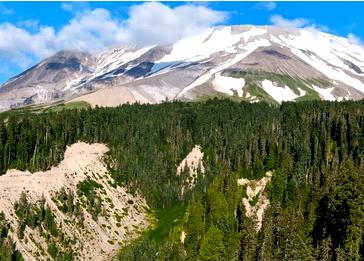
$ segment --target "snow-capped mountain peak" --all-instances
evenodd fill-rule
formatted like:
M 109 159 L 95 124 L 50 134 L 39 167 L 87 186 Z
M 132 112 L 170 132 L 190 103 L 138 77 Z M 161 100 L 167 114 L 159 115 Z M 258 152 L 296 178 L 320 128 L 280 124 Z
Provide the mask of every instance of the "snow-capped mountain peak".
M 222 26 L 206 30 L 200 34 L 182 39 L 171 45 L 121 48 L 111 50 L 97 56 L 82 53 L 64 54 L 49 58 L 6 83 L 0 89 L 0 107 L 6 108 L 12 105 L 49 102 L 62 99 L 71 100 L 78 95 L 77 99 L 104 106 L 136 101 L 154 103 L 169 99 L 193 100 L 215 96 L 234 96 L 238 99 L 254 102 L 265 99 L 270 102 L 295 101 L 313 99 L 342 100 L 347 99 L 361 99 L 364 95 L 364 50 L 362 46 L 351 43 L 348 39 L 310 29 L 285 29 L 269 26 Z M 107 103 L 110 95 L 114 97 L 112 104 Z

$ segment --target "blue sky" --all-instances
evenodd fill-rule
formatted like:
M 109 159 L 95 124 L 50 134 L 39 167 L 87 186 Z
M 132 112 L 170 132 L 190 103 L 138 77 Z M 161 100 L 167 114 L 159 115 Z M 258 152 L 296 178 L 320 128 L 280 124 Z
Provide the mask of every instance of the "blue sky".
M 91 52 L 98 52 L 108 47 L 129 44 L 139 44 L 166 43 L 174 41 L 189 34 L 196 33 L 209 27 L 222 24 L 229 25 L 243 24 L 266 25 L 272 24 L 299 27 L 312 27 L 345 37 L 349 37 L 359 43 L 364 39 L 364 2 L 164 2 L 160 3 L 142 2 L 0 2 L 0 83 L 15 75 L 61 49 L 74 49 Z

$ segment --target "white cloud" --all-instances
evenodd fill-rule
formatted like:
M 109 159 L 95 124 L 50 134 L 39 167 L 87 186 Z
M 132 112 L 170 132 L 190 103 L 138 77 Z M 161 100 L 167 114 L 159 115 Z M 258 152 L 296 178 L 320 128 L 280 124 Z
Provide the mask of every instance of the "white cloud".
M 310 20 L 303 18 L 287 19 L 279 15 L 274 15 L 269 18 L 271 22 L 274 26 L 289 29 L 296 29 L 303 28 L 307 30 L 316 31 L 326 32 L 330 32 L 330 30 L 327 26 L 315 24 L 313 20 Z
M 34 61 L 32 60 L 38 57 L 43 57 L 52 53 L 52 46 L 50 46 L 51 39 L 54 38 L 54 32 L 53 28 L 47 27 L 40 28 L 38 32 L 33 35 L 29 33 L 25 30 L 17 27 L 9 23 L 4 23 L 0 25 L 0 60 L 2 60 L 15 63 L 19 66 L 24 68 Z
M 225 20 L 226 13 L 214 11 L 204 6 L 187 5 L 183 5 L 175 8 L 171 8 L 161 3 L 153 2 L 150 2 L 132 7 L 130 11 L 130 17 L 126 22 L 126 29 L 128 36 L 130 42 L 134 42 L 148 44 L 158 43 L 167 44 L 186 36 L 198 33 L 212 26 Z
M 39 21 L 37 20 L 29 19 L 31 20 L 26 20 L 18 22 L 17 24 L 20 28 L 21 27 L 27 28 L 33 30 L 37 30 L 39 26 Z
M 64 2 L 66 3 L 62 3 L 61 6 L 63 10 L 70 12 L 72 12 L 73 6 L 73 4 L 68 2 Z
M 90 11 L 90 7 L 88 3 L 89 2 L 63 2 L 61 5 L 62 9 L 68 12 L 75 14 L 77 14 L 81 12 L 88 12 Z
M 29 21 L 17 26 L 9 23 L 0 24 L 0 62 L 7 62 L 14 63 L 23 68 L 62 49 L 78 50 L 82 51 L 95 52 L 114 45 L 138 44 L 142 45 L 171 43 L 183 37 L 198 33 L 225 20 L 227 15 L 222 12 L 212 10 L 204 6 L 187 4 L 173 8 L 157 2 L 149 2 L 132 6 L 129 11 L 129 17 L 125 20 L 120 20 L 112 16 L 108 10 L 100 8 L 92 10 L 82 11 L 80 7 L 65 3 L 61 5 L 64 9 L 74 13 L 74 18 L 57 32 L 53 27 L 37 25 L 38 29 L 31 32 L 26 30 L 33 25 L 33 30 L 35 24 Z
M 264 1 L 260 2 L 254 5 L 254 8 L 258 9 L 262 9 L 266 10 L 271 11 L 275 9 L 277 5 L 275 2 L 271 1 Z
M 121 43 L 125 40 L 124 29 L 119 21 L 113 19 L 108 11 L 104 9 L 96 9 L 86 14 L 77 16 L 72 20 L 57 33 L 55 39 L 58 49 L 66 49 L 86 51 L 96 51 L 115 44 Z
M 304 19 L 306 18 L 287 19 L 283 17 L 280 15 L 274 15 L 270 17 L 270 19 L 271 23 L 275 26 L 283 28 L 293 29 L 297 29 L 302 28 L 308 30 L 309 30 L 315 33 L 320 32 L 326 32 L 335 34 L 335 32 L 331 31 L 327 26 L 315 24 L 312 20 Z M 352 33 L 349 33 L 346 37 L 349 43 L 357 45 L 363 45 L 363 43 L 361 39 L 356 35 Z M 350 26 L 354 27 L 357 25 L 354 23 Z
M 352 33 L 349 33 L 347 36 L 347 38 L 349 42 L 349 43 L 357 45 L 362 45 L 361 39 L 359 37 Z
M 62 9 L 68 12 L 73 12 L 73 10 L 74 4 L 70 2 L 66 2 L 61 4 Z
M 274 15 L 270 17 L 270 20 L 272 24 L 278 27 L 287 28 L 301 28 L 310 25 L 310 24 L 309 20 L 302 18 L 291 19 L 287 19 L 283 17 L 280 15 Z

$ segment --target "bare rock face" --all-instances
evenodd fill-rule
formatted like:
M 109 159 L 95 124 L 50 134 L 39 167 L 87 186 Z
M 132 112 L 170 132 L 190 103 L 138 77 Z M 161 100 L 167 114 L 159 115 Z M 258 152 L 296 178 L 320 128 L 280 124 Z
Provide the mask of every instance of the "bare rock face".
M 93 105 L 106 106 L 114 106 L 127 102 L 137 102 L 158 103 L 167 100 L 197 100 L 205 97 L 218 96 L 234 97 L 243 100 L 254 102 L 262 100 L 278 103 L 282 101 L 293 101 L 313 99 L 333 100 L 362 99 L 364 95 L 364 50 L 362 46 L 350 43 L 348 39 L 312 30 L 285 29 L 268 26 L 226 26 L 209 29 L 198 35 L 185 38 L 171 45 L 121 48 L 107 51 L 100 55 L 66 51 L 62 51 L 11 79 L 0 87 L 0 111 L 12 107 L 36 104 L 49 104 L 59 100 L 70 101 L 77 97 L 77 100 L 92 100 Z M 114 96 L 111 102 L 103 98 L 107 92 Z M 269 88 L 263 86 L 266 81 L 272 82 Z M 86 95 L 93 92 L 92 98 Z
M 267 184 L 271 181 L 272 175 L 272 171 L 267 171 L 266 176 L 258 180 L 250 180 L 242 178 L 237 181 L 239 186 L 246 186 L 246 191 L 247 197 L 243 199 L 243 203 L 246 213 L 247 217 L 253 220 L 255 226 L 255 230 L 258 231 L 261 229 L 263 221 L 265 211 L 268 207 L 270 203 L 269 199 L 265 196 L 265 188 Z
M 49 103 L 63 99 L 75 94 L 77 92 L 69 89 L 75 79 L 81 78 L 93 72 L 94 66 L 96 61 L 91 55 L 84 53 L 68 51 L 60 51 L 60 52 L 18 75 L 14 77 L 0 87 L 0 100 L 8 100 L 11 105 L 18 106 L 33 104 Z
M 184 185 L 181 189 L 181 194 L 183 195 L 186 190 L 189 190 L 194 188 L 196 184 L 198 177 L 199 173 L 203 175 L 205 174 L 205 169 L 203 161 L 203 155 L 202 148 L 198 145 L 196 145 L 191 151 L 181 162 L 178 166 L 177 169 L 176 175 L 179 176 L 184 172 L 188 172 L 187 177 L 184 181 Z
M 63 162 L 49 170 L 32 173 L 26 171 L 8 170 L 6 174 L 0 177 L 0 212 L 3 212 L 10 225 L 10 236 L 15 243 L 25 260 L 34 260 L 40 256 L 44 259 L 52 259 L 50 248 L 54 245 L 58 250 L 58 257 L 70 252 L 78 260 L 113 260 L 117 255 L 120 247 L 137 238 L 140 232 L 146 229 L 150 224 L 147 212 L 148 207 L 144 198 L 136 194 L 132 195 L 124 188 L 117 185 L 108 172 L 106 165 L 103 159 L 108 149 L 105 144 L 88 144 L 79 141 L 66 149 Z M 22 227 L 24 215 L 19 215 L 19 205 L 23 205 L 27 209 L 29 217 L 34 217 L 34 215 L 48 209 L 47 223 L 43 222 L 36 227 L 29 225 Z

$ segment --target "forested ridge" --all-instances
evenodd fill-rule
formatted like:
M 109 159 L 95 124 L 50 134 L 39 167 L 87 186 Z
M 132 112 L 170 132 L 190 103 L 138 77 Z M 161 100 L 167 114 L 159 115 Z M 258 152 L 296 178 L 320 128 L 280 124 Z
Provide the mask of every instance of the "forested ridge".
M 160 221 L 155 230 L 145 233 L 140 240 L 121 250 L 119 260 L 364 260 L 364 101 L 338 102 L 308 102 L 284 103 L 279 107 L 272 107 L 265 103 L 250 104 L 217 99 L 194 103 L 172 102 L 155 105 L 125 105 L 115 108 L 101 108 L 82 110 L 69 110 L 39 114 L 21 113 L 10 113 L 0 114 L 0 171 L 3 175 L 10 168 L 35 171 L 49 168 L 61 161 L 66 146 L 78 141 L 107 143 L 110 148 L 110 172 L 117 181 L 142 194 L 155 212 Z M 260 179 L 269 170 L 273 171 L 272 180 L 267 189 L 270 205 L 265 214 L 262 229 L 256 232 L 250 219 L 246 217 L 242 201 L 245 191 L 237 183 L 237 178 Z M 198 179 L 196 188 L 181 195 L 181 187 L 188 174 L 176 175 L 176 166 L 197 143 L 204 151 L 205 176 Z M 182 231 L 187 235 L 183 243 L 180 239 Z

